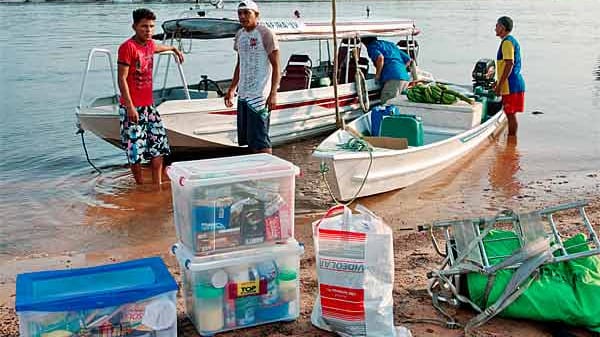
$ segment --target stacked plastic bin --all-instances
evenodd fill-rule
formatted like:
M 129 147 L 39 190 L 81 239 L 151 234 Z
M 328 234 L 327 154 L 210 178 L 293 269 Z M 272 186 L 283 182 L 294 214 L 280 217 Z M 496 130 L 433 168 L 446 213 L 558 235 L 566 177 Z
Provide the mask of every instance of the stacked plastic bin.
M 20 337 L 116 336 L 125 337 L 177 337 L 177 321 L 176 300 L 177 284 L 160 258 L 154 257 L 113 264 L 86 268 L 48 271 L 20 274 L 17 278 L 16 307 L 20 323 Z
M 201 335 L 209 336 L 219 332 L 273 322 L 295 320 L 299 314 L 299 258 L 304 249 L 294 240 L 294 201 L 295 177 L 299 168 L 284 160 L 267 154 L 252 155 L 175 163 L 167 170 L 172 183 L 174 218 L 179 242 L 172 247 L 182 270 L 183 292 L 187 314 Z

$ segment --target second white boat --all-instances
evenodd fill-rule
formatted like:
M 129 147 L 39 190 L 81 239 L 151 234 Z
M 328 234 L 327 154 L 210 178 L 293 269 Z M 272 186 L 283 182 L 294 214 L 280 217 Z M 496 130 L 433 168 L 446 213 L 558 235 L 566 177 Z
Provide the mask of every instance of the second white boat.
M 402 127 L 396 127 L 396 136 L 408 139 L 416 137 L 422 139 L 422 145 L 396 149 L 380 144 L 384 139 L 371 140 L 376 144 L 371 151 L 357 151 L 340 147 L 359 135 L 367 135 L 371 133 L 373 120 L 378 119 L 370 114 L 365 114 L 349 124 L 346 130 L 339 130 L 324 140 L 314 152 L 313 156 L 321 160 L 326 171 L 325 176 L 332 193 L 337 199 L 345 201 L 353 198 L 381 193 L 405 187 L 420 181 L 441 171 L 471 151 L 489 137 L 497 132 L 505 125 L 506 119 L 504 113 L 500 111 L 491 116 L 486 116 L 482 103 L 476 102 L 472 105 L 462 102 L 450 105 L 414 103 L 407 100 L 406 95 L 387 102 L 399 107 L 402 115 L 406 117 L 402 122 L 416 125 L 423 124 L 418 128 L 423 134 L 403 134 Z

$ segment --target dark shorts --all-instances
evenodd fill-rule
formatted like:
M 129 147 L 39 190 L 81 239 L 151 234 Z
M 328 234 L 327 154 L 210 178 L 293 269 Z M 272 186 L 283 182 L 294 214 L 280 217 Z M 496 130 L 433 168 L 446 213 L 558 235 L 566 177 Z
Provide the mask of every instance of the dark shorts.
M 119 108 L 120 122 L 120 133 L 121 143 L 126 152 L 128 160 L 131 164 L 139 163 L 142 159 L 149 160 L 153 158 L 170 154 L 170 149 L 165 129 L 163 125 L 162 120 L 158 112 L 154 106 L 145 106 L 136 108 L 139 115 L 138 123 L 128 122 L 126 109 L 122 104 Z
M 518 93 L 514 93 L 506 95 L 502 95 L 502 101 L 504 113 L 508 115 L 514 114 L 518 112 L 524 112 L 525 98 L 525 92 L 520 92 Z
M 269 136 L 270 114 L 265 104 L 266 100 L 263 98 L 258 98 L 254 99 L 239 99 L 237 106 L 237 122 L 238 142 L 239 146 L 246 145 L 253 150 L 261 150 L 271 148 L 271 141 Z

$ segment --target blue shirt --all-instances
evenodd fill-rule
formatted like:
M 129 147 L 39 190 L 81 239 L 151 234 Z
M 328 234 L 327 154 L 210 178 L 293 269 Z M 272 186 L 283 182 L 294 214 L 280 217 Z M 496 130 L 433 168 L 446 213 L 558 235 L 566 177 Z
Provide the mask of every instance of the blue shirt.
M 511 72 L 508 77 L 507 81 L 503 83 L 501 90 L 501 94 L 504 95 L 515 93 L 525 92 L 525 83 L 520 72 L 521 68 L 521 63 L 520 46 L 517 40 L 511 35 L 507 35 L 502 41 L 497 53 L 497 76 L 499 80 L 502 75 L 506 65 L 505 60 L 513 60 L 513 67 Z
M 383 40 L 377 40 L 370 43 L 367 47 L 367 52 L 374 64 L 380 55 L 383 55 L 384 59 L 384 65 L 381 74 L 380 82 L 384 83 L 389 80 L 399 80 L 410 81 L 410 77 L 406 69 L 406 63 L 411 59 L 410 56 L 403 51 L 395 44 L 391 42 Z

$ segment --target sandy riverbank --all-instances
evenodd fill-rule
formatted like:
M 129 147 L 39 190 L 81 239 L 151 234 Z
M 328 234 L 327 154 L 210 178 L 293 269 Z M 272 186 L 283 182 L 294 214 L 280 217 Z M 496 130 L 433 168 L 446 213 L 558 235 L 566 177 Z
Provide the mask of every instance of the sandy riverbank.
M 413 323 L 402 323 L 412 319 L 433 318 L 441 318 L 433 308 L 425 290 L 426 284 L 426 273 L 437 266 L 441 259 L 435 252 L 427 235 L 413 230 L 406 230 L 406 225 L 400 226 L 400 219 L 386 219 L 395 229 L 395 264 L 396 273 L 394 297 L 395 301 L 395 322 L 399 325 L 403 324 L 409 327 L 415 336 L 461 336 L 461 330 L 451 330 L 435 324 Z M 301 313 L 299 319 L 293 323 L 274 324 L 220 334 L 225 336 L 334 336 L 311 326 L 310 318 L 314 297 L 314 293 L 317 285 L 314 266 L 314 253 L 310 227 L 310 223 L 319 217 L 318 213 L 297 216 L 296 238 L 304 243 L 306 250 L 301 263 Z M 42 257 L 23 259 L 26 265 L 49 265 L 49 268 L 75 267 L 79 265 L 108 263 L 128 259 L 158 254 L 162 256 L 177 281 L 181 282 L 179 269 L 176 260 L 163 249 L 170 241 L 155 242 L 132 249 L 113 250 L 101 253 L 55 257 Z M 561 328 L 541 323 L 508 319 L 496 318 L 478 330 L 481 336 L 510 337 L 559 336 L 555 334 Z M 18 337 L 18 321 L 14 311 L 14 285 L 2 279 L 0 288 L 0 337 Z M 178 297 L 178 303 L 180 336 L 196 336 L 194 329 L 184 312 L 182 298 Z M 587 208 L 588 215 L 596 229 L 600 230 L 600 198 L 596 198 Z M 452 311 L 462 323 L 472 316 L 473 311 L 461 310 Z M 569 332 L 575 336 L 593 336 L 584 329 L 569 328 Z M 566 214 L 558 220 L 570 223 L 578 220 L 577 214 Z

